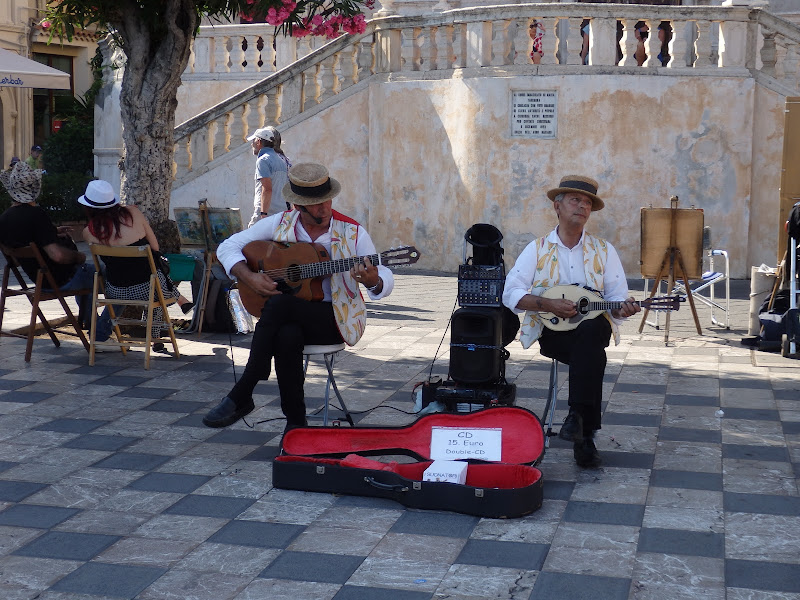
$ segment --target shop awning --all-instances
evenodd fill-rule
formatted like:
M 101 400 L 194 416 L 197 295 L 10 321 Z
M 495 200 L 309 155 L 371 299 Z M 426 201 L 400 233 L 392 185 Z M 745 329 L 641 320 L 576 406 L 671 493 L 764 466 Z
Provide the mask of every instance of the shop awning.
M 57 89 L 70 89 L 70 75 L 66 73 L 39 63 L 10 51 L 0 48 L 0 87 L 36 88 Z

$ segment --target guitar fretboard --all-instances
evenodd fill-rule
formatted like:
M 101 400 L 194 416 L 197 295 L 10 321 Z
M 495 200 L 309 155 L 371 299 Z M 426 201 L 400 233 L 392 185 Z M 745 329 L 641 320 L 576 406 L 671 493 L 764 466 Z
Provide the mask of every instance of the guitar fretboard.
M 359 256 L 301 265 L 296 265 L 301 274 L 300 279 L 309 279 L 346 271 L 363 262 L 365 258 L 369 258 L 370 262 L 376 266 L 380 263 L 381 257 L 378 253 L 373 255 Z

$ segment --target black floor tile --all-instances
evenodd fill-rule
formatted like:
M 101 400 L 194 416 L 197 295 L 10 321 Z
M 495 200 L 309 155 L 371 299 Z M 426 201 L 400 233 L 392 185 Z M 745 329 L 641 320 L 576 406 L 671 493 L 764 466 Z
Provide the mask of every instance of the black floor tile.
M 654 462 L 654 455 L 646 453 L 620 452 L 616 451 L 608 451 L 602 453 L 603 466 L 608 467 L 624 468 L 643 469 L 651 469 Z
M 667 395 L 665 398 L 665 404 L 669 405 L 688 406 L 708 406 L 719 407 L 719 395 L 709 396 L 677 395 Z
M 722 474 L 718 473 L 711 473 L 655 469 L 651 472 L 650 481 L 650 486 L 657 487 L 694 489 L 698 490 L 723 491 L 723 483 Z
M 19 463 L 10 461 L 6 461 L 0 460 L 0 472 L 2 472 L 8 470 L 13 467 L 14 467 L 21 463 Z M 1 496 L 0 500 L 2 500 Z
M 724 492 L 724 510 L 727 512 L 736 512 L 794 516 L 800 515 L 800 497 L 794 496 L 785 496 Z
M 793 435 L 800 434 L 800 421 L 796 421 L 792 422 L 788 421 L 782 421 L 782 430 L 785 435 Z
M 58 531 L 49 531 L 13 552 L 12 555 L 42 558 L 88 561 L 120 539 L 118 536 Z
M 11 391 L 4 394 L 0 395 L 0 402 L 32 403 L 38 402 L 54 396 L 54 394 L 42 392 Z
M 0 390 L 16 390 L 38 382 L 33 381 L 14 379 L 0 379 Z
M 606 412 L 602 418 L 603 425 L 618 425 L 629 426 L 652 427 L 660 427 L 661 415 L 652 415 L 625 413 Z
M 84 594 L 93 595 L 104 598 L 133 598 L 168 571 L 164 568 L 110 564 L 91 562 L 83 565 L 57 582 L 50 588 L 54 591 L 75 594 Z
M 343 586 L 336 594 L 332 600 L 429 600 L 433 597 L 431 593 L 397 589 L 385 588 L 378 588 L 358 586 Z
M 549 551 L 550 546 L 547 544 L 469 539 L 462 549 L 455 563 L 484 566 L 530 570 L 540 570 Z
M 302 526 L 276 523 L 266 523 L 240 520 L 230 522 L 210 537 L 207 541 L 214 543 L 222 543 L 243 546 L 284 549 L 306 528 Z
M 800 593 L 800 565 L 794 564 L 739 560 L 727 559 L 725 563 L 725 581 L 727 587 L 752 589 L 791 593 Z
M 120 375 L 114 374 L 113 376 L 103 377 L 91 382 L 92 385 L 102 385 L 122 387 L 135 387 L 149 380 L 146 378 L 134 376 Z
M 117 373 L 123 369 L 123 367 L 116 365 L 105 365 L 97 364 L 92 366 L 84 364 L 74 369 L 68 371 L 69 374 L 78 375 L 84 375 L 96 377 L 107 376 Z
M 530 599 L 535 600 L 543 599 L 558 600 L 597 600 L 601 598 L 605 600 L 628 600 L 631 579 L 584 575 L 544 571 L 538 575 Z
M 218 443 L 242 445 L 261 445 L 271 440 L 280 434 L 276 432 L 268 432 L 237 430 L 224 429 L 206 440 L 207 443 Z
M 162 512 L 166 514 L 171 514 L 221 518 L 234 519 L 256 501 L 256 499 L 218 496 L 198 495 L 187 495 Z
M 111 435 L 90 434 L 86 434 L 62 444 L 64 448 L 116 451 L 140 439 L 135 437 Z
M 727 407 L 723 409 L 725 419 L 759 420 L 771 420 L 776 421 L 780 420 L 779 413 L 777 410 L 755 409 Z
M 722 444 L 722 455 L 723 459 L 733 459 L 782 462 L 789 462 L 790 460 L 787 448 L 784 446 L 764 446 L 746 445 Z
M 394 533 L 405 533 L 425 535 L 435 535 L 449 537 L 466 538 L 470 536 L 480 519 L 474 516 L 430 511 L 422 511 L 408 510 L 394 524 L 390 530 Z
M 149 471 L 158 467 L 171 459 L 173 457 L 140 453 L 118 452 L 96 463 L 92 466 L 96 468 L 116 469 Z
M 0 480 L 0 501 L 11 502 L 18 502 L 46 487 L 46 485 L 40 483 L 20 481 L 12 481 Z
M 199 413 L 189 415 L 178 420 L 172 423 L 171 426 L 199 427 L 205 428 L 207 426 L 203 424 L 202 420 L 205 414 L 205 412 L 201 414 Z M 209 404 L 208 409 L 212 408 Z
M 644 505 L 596 502 L 572 501 L 567 503 L 563 519 L 564 521 L 573 522 L 593 523 L 639 527 L 642 523 L 645 509 Z
M 103 425 L 107 424 L 107 421 L 87 419 L 78 419 L 60 418 L 34 427 L 33 430 L 42 431 L 48 431 L 68 433 L 87 433 Z
M 575 487 L 575 482 L 569 481 L 565 481 L 549 480 L 545 477 L 543 481 L 543 498 L 553 500 L 569 500 Z
M 114 397 L 125 397 L 146 398 L 159 399 L 164 398 L 176 392 L 175 389 L 158 388 L 137 386 L 125 390 L 115 395 Z
M 613 392 L 635 393 L 650 394 L 665 394 L 667 386 L 663 384 L 633 383 L 623 383 L 617 382 L 614 386 Z
M 176 493 L 191 493 L 212 478 L 209 476 L 169 473 L 151 472 L 132 482 L 127 487 L 131 489 L 146 491 Z
M 754 389 L 770 389 L 771 385 L 769 381 L 764 380 L 764 381 L 752 378 L 720 378 L 719 382 L 720 388 Z
M 778 390 L 773 390 L 773 395 L 776 400 L 791 400 L 800 401 L 800 388 L 793 390 L 780 389 Z
M 319 553 L 284 551 L 266 568 L 260 573 L 258 577 L 342 584 L 346 582 L 364 560 L 364 556 L 339 555 Z
M 696 442 L 721 443 L 721 432 L 717 430 L 694 429 L 688 428 L 666 427 L 660 427 L 658 441 L 685 441 Z
M 207 404 L 204 402 L 169 400 L 163 399 L 142 408 L 143 411 L 155 411 L 175 413 L 192 413 L 204 407 Z
M 55 526 L 77 514 L 80 510 L 70 508 L 25 504 L 19 504 L 11 506 L 0 512 L 0 525 L 4 525 L 48 529 Z
M 641 528 L 639 535 L 637 552 L 698 556 L 714 558 L 724 558 L 724 535 L 720 533 L 654 528 Z
M 243 457 L 242 460 L 259 461 L 271 461 L 280 454 L 280 446 L 270 446 L 264 445 Z

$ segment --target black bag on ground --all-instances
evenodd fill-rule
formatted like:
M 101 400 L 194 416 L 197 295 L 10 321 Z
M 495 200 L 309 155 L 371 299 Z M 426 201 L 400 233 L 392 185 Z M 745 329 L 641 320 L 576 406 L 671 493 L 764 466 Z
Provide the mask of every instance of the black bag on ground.
M 227 294 L 234 282 L 224 276 L 224 272 L 220 273 L 218 269 L 212 269 L 206 301 L 202 327 L 203 331 L 223 333 L 236 333 L 237 329 L 228 304 Z
M 789 302 L 790 298 L 789 290 L 780 290 L 775 295 L 770 309 L 770 297 L 766 298 L 759 310 L 759 320 L 761 324 L 761 342 L 772 343 L 780 343 L 783 335 L 786 331 L 785 320 L 785 316 L 789 308 Z

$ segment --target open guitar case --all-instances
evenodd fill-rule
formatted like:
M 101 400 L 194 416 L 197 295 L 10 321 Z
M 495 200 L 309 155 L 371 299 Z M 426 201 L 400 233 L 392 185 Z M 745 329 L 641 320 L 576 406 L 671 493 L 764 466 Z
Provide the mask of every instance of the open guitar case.
M 367 427 L 361 428 L 307 427 L 290 430 L 283 438 L 281 454 L 275 458 L 273 466 L 273 484 L 276 488 L 364 496 L 391 499 L 411 508 L 444 510 L 491 518 L 521 517 L 537 510 L 542 505 L 543 475 L 537 467 L 544 454 L 544 434 L 541 422 L 534 413 L 519 407 L 498 406 L 470 413 L 439 413 L 423 416 L 411 425 L 400 427 Z M 501 430 L 501 459 L 496 462 L 469 460 L 465 484 L 423 480 L 424 471 L 430 464 L 433 427 Z M 406 463 L 383 462 L 370 457 L 388 456 L 409 456 L 415 461 Z

